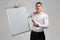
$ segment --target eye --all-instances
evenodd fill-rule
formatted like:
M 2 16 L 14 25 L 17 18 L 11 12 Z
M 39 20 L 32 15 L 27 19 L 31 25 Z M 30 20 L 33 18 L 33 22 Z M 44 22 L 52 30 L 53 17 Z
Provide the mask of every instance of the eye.
M 39 7 L 41 7 L 40 4 Z
M 35 6 L 37 7 L 41 7 L 40 4 L 39 6 Z
M 35 6 L 38 7 L 40 6 Z

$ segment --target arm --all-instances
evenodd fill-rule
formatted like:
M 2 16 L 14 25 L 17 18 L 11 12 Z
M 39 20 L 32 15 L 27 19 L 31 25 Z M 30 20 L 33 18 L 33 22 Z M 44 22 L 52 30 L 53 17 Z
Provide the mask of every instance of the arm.
M 34 15 L 32 14 L 29 16 L 27 17 L 31 19 L 30 20 L 32 23 L 31 22 L 32 26 L 37 27 L 40 25 L 36 24 L 32 17 Z
M 43 21 L 43 24 L 40 24 L 39 22 L 35 22 L 39 25 L 40 28 L 48 28 L 49 23 L 48 18 L 48 16 L 46 15 Z

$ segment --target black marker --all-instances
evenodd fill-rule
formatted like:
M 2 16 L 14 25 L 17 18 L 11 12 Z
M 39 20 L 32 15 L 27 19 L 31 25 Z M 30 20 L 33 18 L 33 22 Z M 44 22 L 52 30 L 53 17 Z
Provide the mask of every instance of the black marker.
M 35 23 L 35 21 L 33 20 L 31 21 Z
M 32 20 L 33 23 L 36 23 L 34 22 L 36 21 Z M 39 27 L 39 25 L 36 25 L 36 27 Z

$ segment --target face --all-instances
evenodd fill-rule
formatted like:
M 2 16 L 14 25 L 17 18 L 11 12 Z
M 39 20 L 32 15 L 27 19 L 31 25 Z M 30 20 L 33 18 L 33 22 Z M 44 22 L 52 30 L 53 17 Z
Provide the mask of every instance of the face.
M 40 12 L 42 7 L 42 5 L 40 4 L 36 4 L 36 8 L 35 6 L 37 12 Z

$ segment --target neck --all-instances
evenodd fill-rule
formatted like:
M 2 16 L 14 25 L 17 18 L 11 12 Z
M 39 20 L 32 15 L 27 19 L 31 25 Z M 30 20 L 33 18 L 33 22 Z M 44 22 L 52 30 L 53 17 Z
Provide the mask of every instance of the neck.
M 35 11 L 39 14 L 43 11 Z

